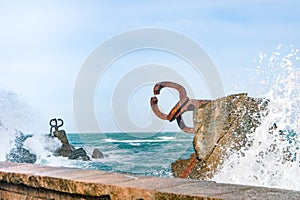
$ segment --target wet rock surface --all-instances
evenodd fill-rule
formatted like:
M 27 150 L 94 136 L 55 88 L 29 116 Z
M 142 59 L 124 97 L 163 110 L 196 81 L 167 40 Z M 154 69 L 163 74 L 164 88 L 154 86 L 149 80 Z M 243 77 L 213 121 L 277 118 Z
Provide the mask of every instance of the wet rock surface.
M 97 148 L 96 147 L 93 151 L 92 156 L 92 158 L 99 159 L 100 158 L 104 158 L 104 156 L 102 152 Z
M 57 137 L 60 141 L 61 142 L 61 146 L 53 152 L 53 156 L 58 156 L 67 157 L 68 159 L 77 160 L 87 161 L 91 160 L 89 156 L 86 151 L 82 148 L 80 148 L 76 149 L 73 145 L 70 144 L 67 138 L 66 133 L 64 130 L 58 130 L 53 133 L 54 136 L 50 135 L 46 136 L 50 140 L 54 139 L 53 138 L 53 137 Z M 15 147 L 10 150 L 8 154 L 7 152 L 6 159 L 6 161 L 10 162 L 25 163 L 35 163 L 37 159 L 37 156 L 29 151 L 28 149 L 24 148 L 24 143 L 27 138 L 32 137 L 32 136 L 25 135 L 21 132 L 20 131 L 16 131 Z M 96 148 L 93 153 L 93 158 L 103 158 L 104 156 L 100 150 Z
M 29 136 L 25 135 L 21 132 L 16 130 L 15 148 L 12 148 L 6 156 L 6 161 L 10 162 L 25 163 L 35 163 L 37 159 L 37 156 L 28 150 L 23 147 L 24 142 Z
M 195 151 L 195 153 L 191 155 L 189 159 L 176 161 L 171 164 L 172 171 L 175 177 L 198 179 L 204 179 L 212 178 L 218 168 L 229 155 L 230 151 L 237 151 L 243 148 L 247 148 L 251 146 L 251 141 L 247 140 L 247 135 L 253 133 L 260 124 L 262 119 L 268 114 L 267 111 L 268 101 L 265 99 L 248 97 L 246 93 L 233 95 L 218 99 L 203 105 L 194 111 L 194 127 L 196 131 L 193 143 Z
M 53 133 L 55 137 L 56 137 L 60 140 L 62 144 L 61 147 L 56 150 L 54 154 L 55 156 L 59 156 L 68 157 L 68 159 L 73 159 L 86 161 L 90 160 L 90 158 L 87 154 L 85 150 L 82 148 L 75 149 L 75 147 L 69 144 L 69 142 L 67 138 L 66 133 L 64 130 L 58 130 Z
M 60 140 L 62 144 L 61 147 L 57 149 L 54 153 L 55 156 L 58 156 L 69 157 L 75 149 L 72 145 L 70 145 L 66 135 L 66 132 L 63 130 L 58 130 L 60 131 L 56 131 L 52 134 Z
M 78 160 L 81 160 L 86 161 L 90 160 L 90 158 L 87 154 L 85 150 L 82 148 L 77 148 L 79 149 L 75 149 L 68 158 L 69 159 L 76 160 L 74 159 Z
M 35 163 L 37 159 L 37 156 L 34 154 L 30 153 L 30 151 L 22 147 L 19 147 L 11 149 L 11 151 L 7 154 L 6 159 L 9 162 L 26 163 Z

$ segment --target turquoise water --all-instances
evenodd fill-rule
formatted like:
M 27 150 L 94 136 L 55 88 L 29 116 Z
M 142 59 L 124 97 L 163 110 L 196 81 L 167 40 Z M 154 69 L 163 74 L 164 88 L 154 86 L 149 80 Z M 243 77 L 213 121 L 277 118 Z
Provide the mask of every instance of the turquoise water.
M 188 158 L 194 151 L 192 143 L 194 135 L 180 132 L 168 132 L 164 133 L 101 133 L 69 134 L 67 135 L 69 142 L 77 148 L 82 147 L 91 155 L 94 148 L 98 148 L 106 157 L 99 159 L 92 159 L 92 161 L 72 161 L 72 165 L 87 169 L 95 169 L 118 172 L 128 173 L 138 175 L 142 175 L 164 177 L 172 177 L 170 166 L 170 164 L 180 158 Z

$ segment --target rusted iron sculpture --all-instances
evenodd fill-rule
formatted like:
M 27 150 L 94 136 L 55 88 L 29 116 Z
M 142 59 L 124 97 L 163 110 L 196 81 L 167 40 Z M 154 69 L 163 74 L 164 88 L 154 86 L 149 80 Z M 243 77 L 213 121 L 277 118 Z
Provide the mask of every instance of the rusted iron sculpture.
M 176 119 L 179 127 L 185 132 L 195 134 L 193 141 L 193 145 L 195 152 L 191 154 L 189 159 L 179 159 L 171 164 L 171 169 L 175 177 L 207 180 L 212 178 L 216 174 L 217 170 L 231 154 L 233 152 L 246 151 L 252 144 L 252 140 L 248 140 L 250 134 L 254 133 L 257 127 L 259 127 L 263 119 L 268 113 L 268 100 L 261 98 L 253 98 L 244 93 L 230 95 L 213 100 L 201 100 L 189 99 L 184 88 L 179 84 L 171 82 L 158 82 L 154 88 L 154 94 L 159 95 L 163 87 L 176 89 L 179 93 L 179 100 L 167 115 L 158 109 L 158 100 L 156 96 L 151 98 L 151 105 L 152 109 L 157 116 L 162 119 L 172 121 Z M 187 111 L 193 111 L 193 127 L 186 127 L 181 115 Z
M 64 123 L 62 119 L 58 119 L 54 118 L 50 120 L 49 124 L 51 128 L 50 129 L 50 136 L 53 136 L 53 132 L 52 129 L 53 131 L 53 127 L 55 132 L 58 131 L 58 128 L 62 127 Z
M 169 82 L 165 81 L 166 82 L 160 82 L 155 85 L 154 90 L 154 95 L 159 95 L 161 90 L 161 89 L 166 87 L 176 89 L 179 93 L 179 98 L 180 98 L 177 104 L 173 107 L 169 113 L 169 114 L 162 113 L 159 109 L 157 103 L 158 105 L 158 100 L 156 96 L 152 97 L 151 100 L 151 106 L 154 113 L 160 118 L 164 120 L 167 120 L 171 122 L 176 119 L 177 123 L 181 130 L 188 133 L 195 133 L 195 132 L 194 128 L 186 126 L 181 115 L 187 111 L 193 111 L 198 108 L 202 105 L 212 101 L 210 100 L 203 100 L 189 99 L 187 96 L 186 91 L 184 87 L 178 84 L 173 82 Z

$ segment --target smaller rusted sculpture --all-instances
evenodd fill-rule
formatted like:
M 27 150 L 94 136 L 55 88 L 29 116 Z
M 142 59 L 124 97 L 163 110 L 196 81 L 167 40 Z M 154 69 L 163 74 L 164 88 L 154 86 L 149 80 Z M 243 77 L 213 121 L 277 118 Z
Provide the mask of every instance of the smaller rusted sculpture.
M 57 156 L 68 157 L 68 159 L 70 159 L 75 160 L 73 159 L 79 160 L 86 161 L 90 160 L 90 158 L 87 154 L 87 153 L 83 148 L 79 148 L 77 149 L 72 145 L 69 142 L 65 130 L 59 130 L 59 128 L 63 126 L 64 123 L 62 119 L 60 119 L 52 118 L 49 123 L 51 128 L 50 129 L 50 137 L 55 137 L 59 139 L 61 143 L 61 146 L 57 149 L 55 150 L 54 155 Z M 52 131 L 54 127 L 54 132 L 52 132 Z
M 58 128 L 62 127 L 64 123 L 62 119 L 58 119 L 55 118 L 51 119 L 49 123 L 50 127 L 50 136 L 53 136 L 53 129 L 54 127 L 54 132 L 57 132 L 58 130 Z
M 193 111 L 198 108 L 202 105 L 212 101 L 210 100 L 202 100 L 190 99 L 187 97 L 185 88 L 178 84 L 173 82 L 169 82 L 165 81 L 167 82 L 160 82 L 155 85 L 154 90 L 154 94 L 156 95 L 160 94 L 161 89 L 165 87 L 167 87 L 175 89 L 179 92 L 179 98 L 180 98 L 178 102 L 171 110 L 168 115 L 160 111 L 157 104 L 158 104 L 158 100 L 156 96 L 152 97 L 151 100 L 151 106 L 154 113 L 160 118 L 164 120 L 168 120 L 171 122 L 176 119 L 177 121 L 178 126 L 185 132 L 190 133 L 195 133 L 195 132 L 194 128 L 188 127 L 185 124 L 182 118 L 182 114 L 187 111 Z

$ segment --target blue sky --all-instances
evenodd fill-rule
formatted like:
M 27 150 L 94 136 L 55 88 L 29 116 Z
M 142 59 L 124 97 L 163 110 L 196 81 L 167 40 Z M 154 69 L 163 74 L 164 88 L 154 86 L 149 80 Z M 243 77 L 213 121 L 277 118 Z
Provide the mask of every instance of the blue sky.
M 300 3 L 296 1 L 278 1 L 264 0 L 240 1 L 234 0 L 226 1 L 68 1 L 0 1 L 0 87 L 17 93 L 22 100 L 31 107 L 35 115 L 30 128 L 26 127 L 23 131 L 44 133 L 49 131 L 48 121 L 55 116 L 65 119 L 65 129 L 69 132 L 77 132 L 73 114 L 73 95 L 76 79 L 83 63 L 93 50 L 99 45 L 110 38 L 120 33 L 143 27 L 154 27 L 176 31 L 194 40 L 205 50 L 215 64 L 222 79 L 226 94 L 239 91 L 232 90 L 232 85 L 238 85 L 241 91 L 248 92 L 255 96 L 256 87 L 247 87 L 246 73 L 244 69 L 254 67 L 253 60 L 258 58 L 258 52 L 273 52 L 279 44 L 286 46 L 293 45 L 295 49 L 300 47 L 300 16 L 299 11 Z M 136 65 L 150 62 L 149 55 L 156 59 L 152 62 L 163 62 L 171 57 L 157 52 L 146 51 L 142 54 L 133 54 L 123 60 L 128 65 L 136 59 L 141 60 Z M 111 106 L 111 97 L 101 96 L 106 109 L 95 111 L 97 115 L 108 116 Z M 147 123 L 148 117 L 143 119 L 141 110 L 145 107 L 142 102 L 136 111 L 129 111 L 133 117 L 137 115 L 141 123 Z M 99 120 L 104 120 L 106 125 L 102 131 L 118 131 L 112 120 L 103 119 L 99 116 Z M 115 70 L 110 71 L 104 80 L 114 80 L 117 76 L 118 63 L 115 63 Z M 167 130 L 177 130 L 176 124 L 166 127 Z M 122 66 L 122 59 L 118 62 Z M 115 86 L 113 82 L 109 86 Z M 143 61 L 143 56 L 147 57 Z M 134 104 L 139 104 L 137 100 Z M 144 109 L 149 111 L 148 107 Z

